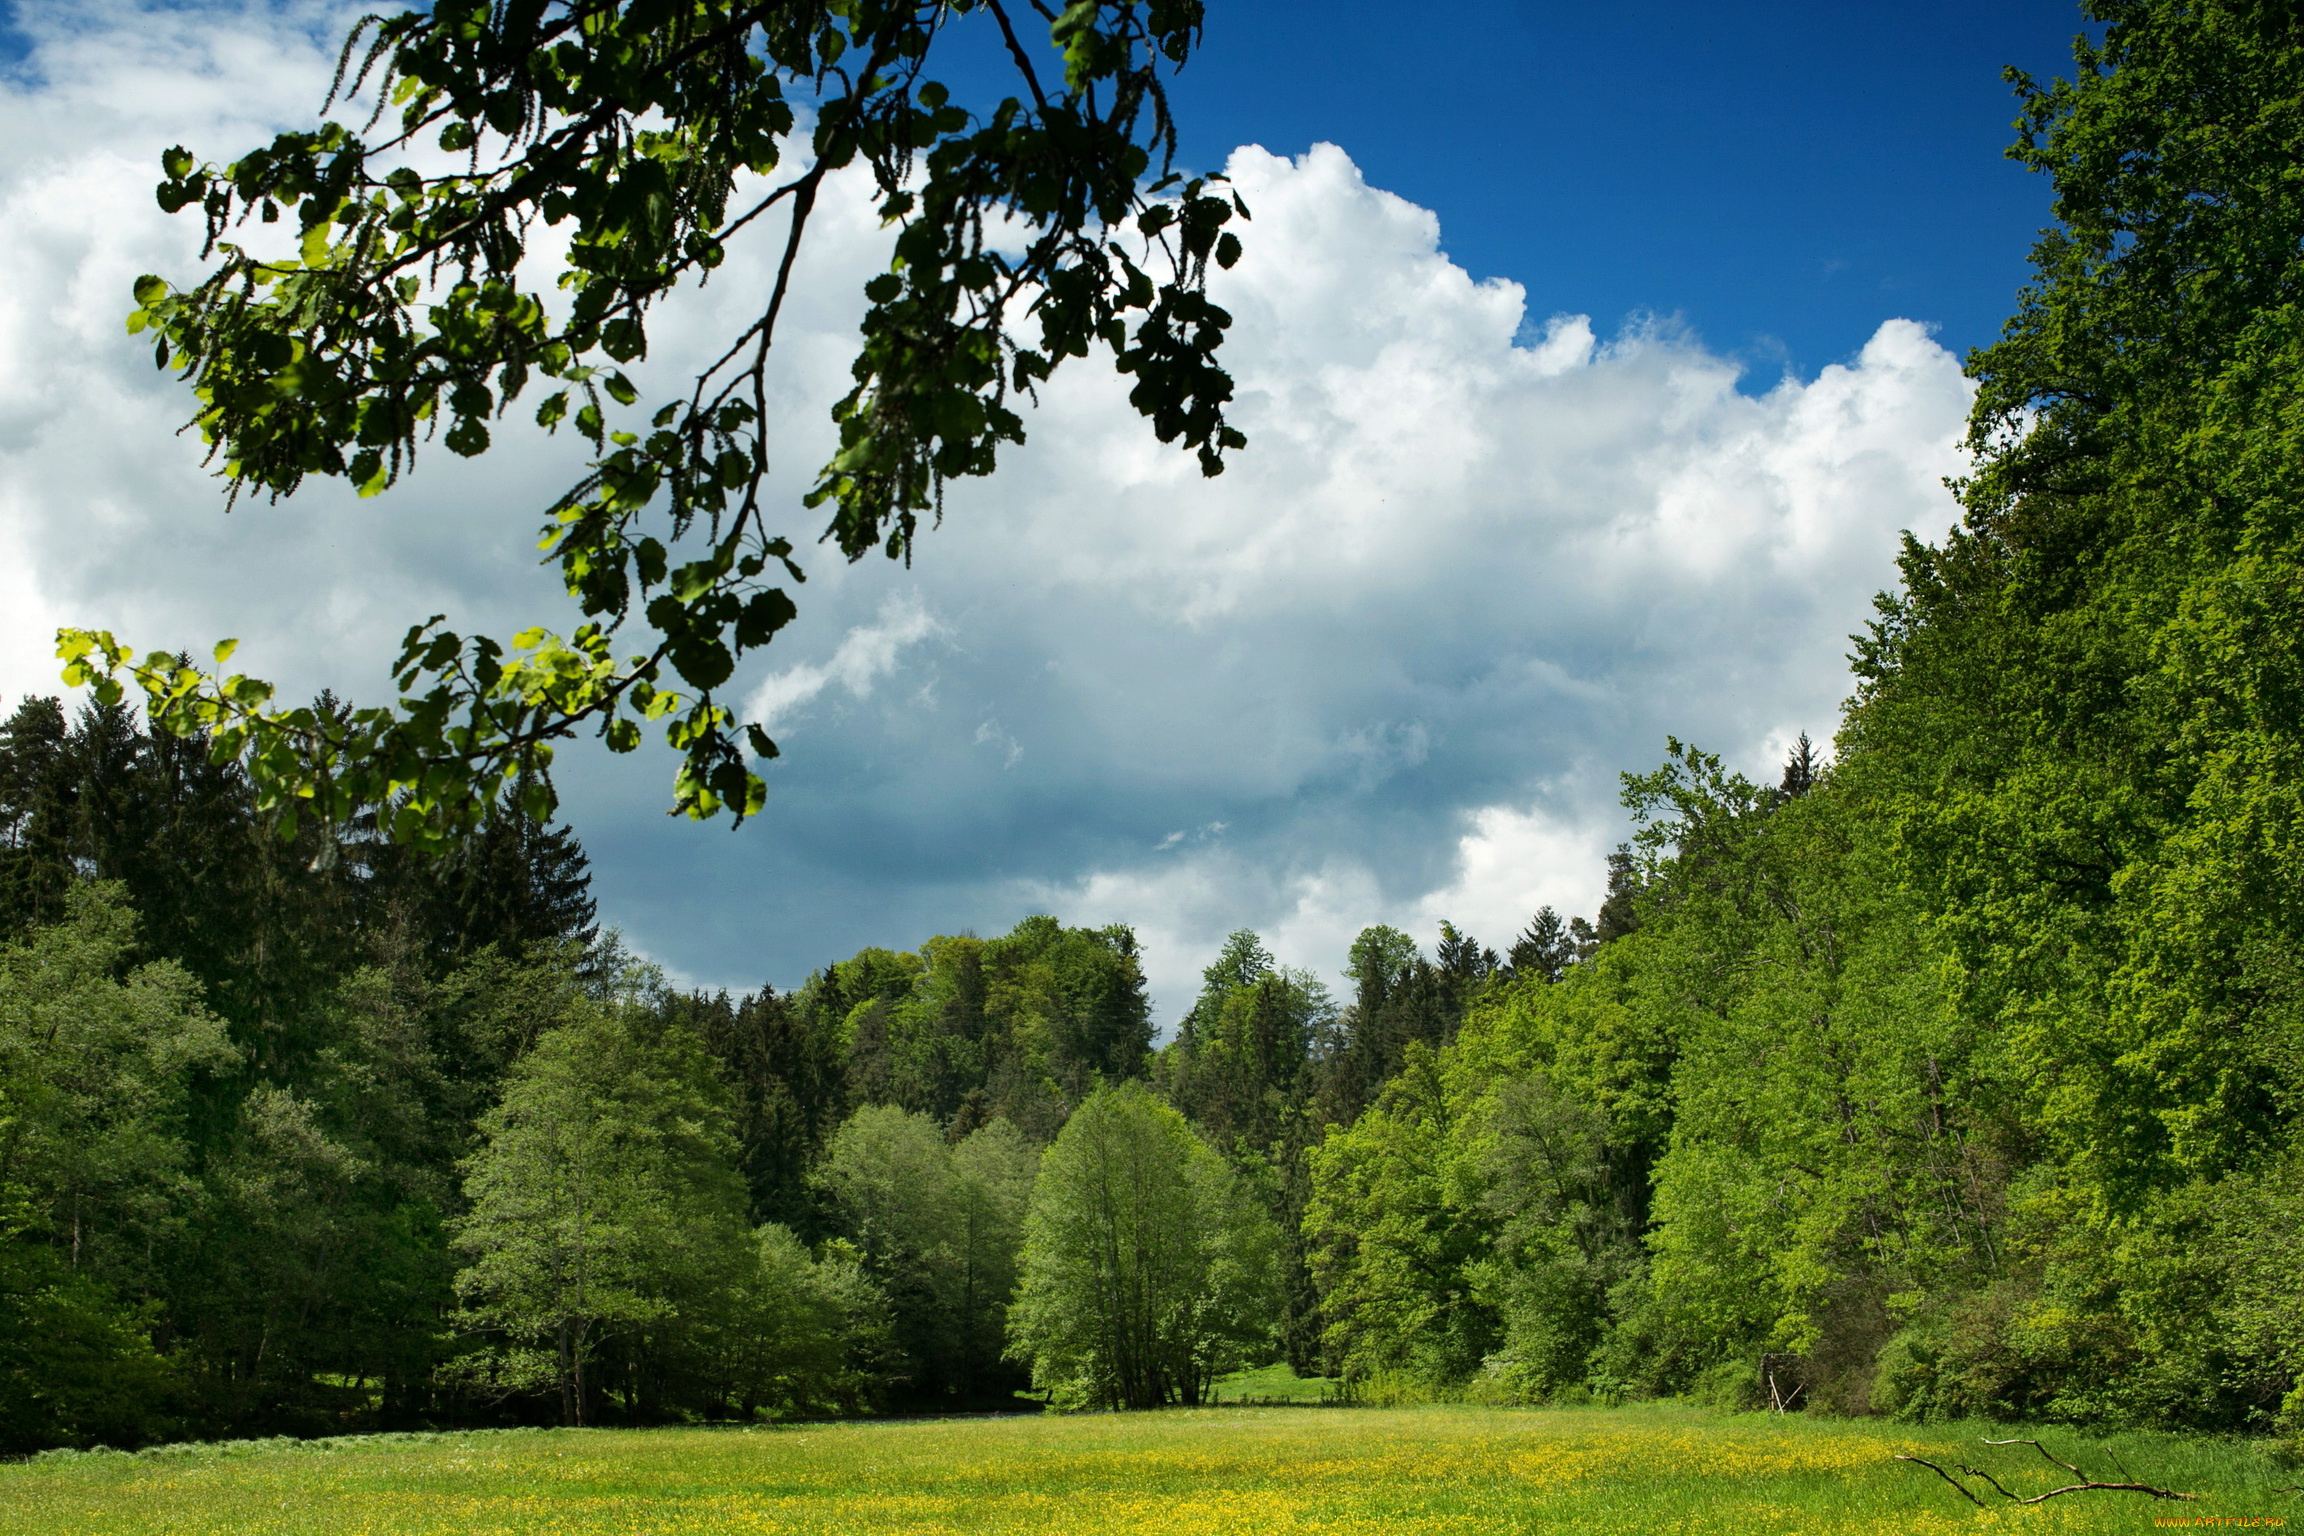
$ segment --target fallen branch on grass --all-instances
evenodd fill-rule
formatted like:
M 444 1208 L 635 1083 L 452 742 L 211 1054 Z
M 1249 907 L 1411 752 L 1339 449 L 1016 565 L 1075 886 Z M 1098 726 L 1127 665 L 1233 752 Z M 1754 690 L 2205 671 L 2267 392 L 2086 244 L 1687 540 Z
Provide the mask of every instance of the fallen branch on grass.
M 1964 1475 L 1980 1479 L 2014 1504 L 2035 1505 L 2065 1494 L 2084 1491 L 2122 1491 L 2142 1493 L 2159 1499 L 2193 1501 L 2198 1497 L 2137 1481 L 2109 1482 L 2092 1479 L 2080 1468 L 2053 1455 L 2036 1439 L 1987 1440 L 1981 1443 L 1996 1446 L 2024 1444 L 2033 1446 L 2046 1460 L 2083 1480 L 2029 1497 L 2021 1497 L 2009 1490 L 1990 1474 L 1977 1468 L 1959 1464 L 1958 1470 Z M 1980 1497 L 1962 1481 L 1940 1466 L 1923 1458 L 1898 1453 L 1895 1458 L 1927 1467 L 1950 1484 L 1972 1503 L 1981 1508 L 1986 1507 Z
M 1964 1474 L 1981 1478 L 1988 1483 L 2005 1498 L 2015 1502 L 2025 1502 L 2018 1495 L 2008 1490 L 1987 1472 L 1961 1463 L 1960 1469 Z
M 1895 1459 L 1911 1462 L 1926 1467 L 1935 1472 L 1971 1502 L 1981 1508 L 1986 1507 L 1979 1498 L 1957 1479 L 1936 1464 L 1923 1458 L 1896 1453 Z

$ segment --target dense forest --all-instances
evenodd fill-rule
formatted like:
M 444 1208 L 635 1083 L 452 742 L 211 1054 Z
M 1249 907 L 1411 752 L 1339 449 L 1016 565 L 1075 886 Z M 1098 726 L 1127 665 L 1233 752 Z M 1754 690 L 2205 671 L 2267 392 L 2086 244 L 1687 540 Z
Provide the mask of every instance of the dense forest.
M 407 853 L 359 828 L 281 834 L 237 771 L 113 708 L 24 700 L 0 732 L 0 1448 L 479 1422 L 614 1422 L 963 1408 L 1038 1389 L 1060 1404 L 1195 1403 L 1231 1367 L 1281 1358 L 1369 1397 L 1575 1402 L 1685 1393 L 1719 1404 L 1932 1418 L 1967 1414 L 2304 1435 L 2304 309 L 2304 17 L 2287 5 L 2102 2 L 2069 82 L 2018 79 L 2021 159 L 2054 178 L 2056 214 L 2003 339 L 1970 359 L 1978 389 L 1961 525 L 1938 545 L 1912 540 L 1856 654 L 1854 688 L 1828 755 L 1807 742 L 1760 783 L 1681 742 L 1624 787 L 1635 826 L 1590 921 L 1540 912 L 1516 938 L 1364 930 L 1335 989 L 1235 933 L 1183 1018 L 1155 1027 L 1132 932 L 1031 917 L 1003 936 L 947 935 L 828 963 L 792 992 L 681 993 L 599 928 L 576 838 L 507 810 L 442 858 Z

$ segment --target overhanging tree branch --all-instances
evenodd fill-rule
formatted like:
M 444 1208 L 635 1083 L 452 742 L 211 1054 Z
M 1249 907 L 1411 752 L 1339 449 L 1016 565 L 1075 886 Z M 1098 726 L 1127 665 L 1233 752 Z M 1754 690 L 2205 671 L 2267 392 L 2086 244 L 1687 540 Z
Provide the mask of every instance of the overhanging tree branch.
M 113 702 L 137 687 L 155 730 L 208 737 L 219 760 L 243 760 L 268 807 L 342 823 L 372 807 L 391 838 L 436 847 L 466 834 L 515 782 L 548 814 L 550 743 L 586 728 L 626 752 L 655 724 L 680 757 L 672 810 L 696 818 L 758 812 L 773 741 L 718 702 L 741 657 L 768 644 L 795 614 L 793 542 L 766 521 L 767 364 L 816 198 L 829 174 L 853 165 L 871 178 L 895 246 L 890 266 L 870 279 L 853 390 L 833 407 L 841 445 L 805 497 L 845 557 L 912 555 L 919 520 L 953 477 L 991 474 L 1000 447 L 1025 438 L 1006 391 L 1031 392 L 1067 359 L 1106 349 L 1159 438 L 1193 450 L 1208 475 L 1245 439 L 1224 417 L 1232 382 L 1215 360 L 1231 318 L 1206 298 L 1207 271 L 1240 255 L 1227 221 L 1247 211 L 1211 178 L 1179 179 L 1164 80 L 1200 42 L 1199 0 L 1081 0 L 1047 16 L 1052 90 L 1004 9 L 987 0 L 552 0 L 525 6 L 438 0 L 426 11 L 363 19 L 346 39 L 329 104 L 376 76 L 377 114 L 398 107 L 397 129 L 377 145 L 331 121 L 219 166 L 176 148 L 163 155 L 162 207 L 200 207 L 217 266 L 190 288 L 139 278 L 129 325 L 193 391 L 196 426 L 231 490 L 288 496 L 314 473 L 381 495 L 413 466 L 420 440 L 476 457 L 516 398 L 542 379 L 539 426 L 572 425 L 592 449 L 586 474 L 547 508 L 544 544 L 582 618 L 568 639 L 537 625 L 503 642 L 417 625 L 403 642 L 393 706 L 328 713 L 274 707 L 270 684 L 131 650 L 100 629 L 59 634 L 67 679 Z M 791 218 L 758 316 L 678 396 L 642 420 L 628 365 L 648 355 L 648 312 L 690 278 L 706 282 L 762 214 L 785 202 Z M 924 72 L 939 35 L 988 8 L 1027 95 L 965 108 Z M 738 185 L 774 174 L 792 151 L 802 103 L 814 112 L 803 171 L 729 217 Z M 523 276 L 537 219 L 567 231 L 567 256 L 549 285 Z M 235 244 L 292 213 L 293 254 Z M 987 219 L 1028 233 L 1020 257 L 986 249 Z M 465 165 L 445 175 L 410 162 L 424 137 Z M 1012 304 L 1028 292 L 1036 338 L 1011 331 Z

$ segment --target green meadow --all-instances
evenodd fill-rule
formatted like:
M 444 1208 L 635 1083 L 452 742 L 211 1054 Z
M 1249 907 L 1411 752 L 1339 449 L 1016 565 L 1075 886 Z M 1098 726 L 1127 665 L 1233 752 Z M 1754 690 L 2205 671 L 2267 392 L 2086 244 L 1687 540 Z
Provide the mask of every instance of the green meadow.
M 2050 1447 L 2100 1478 L 2117 1472 L 2201 1495 L 2177 1504 L 2126 1493 L 2078 1493 L 2035 1508 L 1978 1511 L 1896 1452 L 1985 1465 L 2019 1495 L 2057 1486 L 2028 1447 L 1980 1448 L 1977 1426 L 1916 1429 L 1865 1422 L 1711 1413 L 1675 1407 L 1541 1410 L 1444 1405 L 1392 1409 L 1281 1407 L 820 1424 L 742 1429 L 522 1430 L 163 1448 L 138 1454 L 64 1453 L 0 1468 L 0 1532 L 57 1536 L 224 1533 L 240 1536 L 720 1536 L 724 1533 L 1146 1533 L 1471 1533 L 1532 1531 L 1723 1532 L 2145 1531 L 2191 1526 L 2276 1528 L 2304 1512 L 2304 1497 L 2275 1489 L 2296 1479 L 2249 1443 L 2139 1434 L 2105 1437 L 2045 1432 Z

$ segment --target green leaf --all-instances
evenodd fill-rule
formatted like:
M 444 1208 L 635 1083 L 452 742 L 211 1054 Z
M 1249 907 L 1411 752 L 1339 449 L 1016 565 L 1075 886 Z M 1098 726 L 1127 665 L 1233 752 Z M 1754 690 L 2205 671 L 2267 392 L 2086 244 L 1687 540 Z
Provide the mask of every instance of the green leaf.
M 490 437 L 485 425 L 477 417 L 459 417 L 443 436 L 444 443 L 452 452 L 465 457 L 473 457 L 485 452 L 490 444 Z
M 734 658 L 726 646 L 715 637 L 675 642 L 669 652 L 673 666 L 685 680 L 699 689 L 709 691 L 726 682 L 734 671 Z
M 382 454 L 369 448 L 356 455 L 349 470 L 349 477 L 357 488 L 358 495 L 364 499 L 381 493 L 389 484 L 390 475 Z
M 645 343 L 644 334 L 638 322 L 621 318 L 604 324 L 601 333 L 601 346 L 618 363 L 628 362 L 642 353 Z
M 751 649 L 767 644 L 774 634 L 797 617 L 797 607 L 781 588 L 751 594 L 743 606 L 736 627 L 738 649 Z

